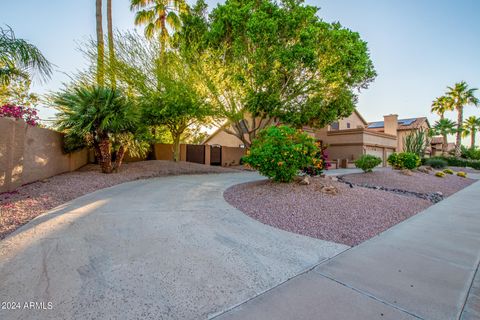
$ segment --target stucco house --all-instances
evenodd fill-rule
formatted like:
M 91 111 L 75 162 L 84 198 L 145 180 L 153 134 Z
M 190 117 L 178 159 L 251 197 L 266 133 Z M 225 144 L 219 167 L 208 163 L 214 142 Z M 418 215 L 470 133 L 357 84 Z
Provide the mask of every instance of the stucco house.
M 398 115 L 390 115 L 384 116 L 384 121 L 381 121 L 368 123 L 356 109 L 351 115 L 320 129 L 307 127 L 302 129 L 323 144 L 328 146 L 328 154 L 330 162 L 336 167 L 350 167 L 354 166 L 353 162 L 363 154 L 369 154 L 381 157 L 383 166 L 387 165 L 386 160 L 391 153 L 403 151 L 403 137 L 413 130 L 430 127 L 428 121 L 425 117 L 409 119 L 398 119 Z M 204 144 L 231 147 L 239 147 L 243 146 L 242 141 L 235 136 L 224 131 L 223 128 L 220 128 L 204 141 Z

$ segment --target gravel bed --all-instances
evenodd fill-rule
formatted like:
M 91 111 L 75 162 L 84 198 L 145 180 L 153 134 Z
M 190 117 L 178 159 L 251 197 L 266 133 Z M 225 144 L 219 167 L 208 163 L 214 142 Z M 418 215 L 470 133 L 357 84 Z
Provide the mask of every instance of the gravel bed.
M 468 167 L 456 167 L 450 166 L 449 168 L 457 172 L 461 171 L 467 173 L 467 174 L 470 173 L 480 174 L 480 170 L 478 170 Z
M 354 246 L 374 236 L 430 206 L 432 202 L 422 199 L 409 197 L 385 191 L 356 187 L 351 188 L 346 184 L 322 178 L 312 178 L 310 185 L 306 186 L 296 183 L 284 184 L 274 183 L 270 181 L 260 181 L 237 185 L 231 187 L 225 191 L 224 196 L 227 202 L 253 218 L 269 225 L 292 232 L 338 243 Z M 334 195 L 325 194 L 320 190 L 323 185 L 332 185 L 338 189 L 338 194 Z
M 462 178 L 455 175 L 450 175 L 446 174 L 444 178 L 435 177 L 434 172 L 429 174 L 413 171 L 411 176 L 406 175 L 397 170 L 393 170 L 389 168 L 382 168 L 370 173 L 364 173 L 350 174 L 342 176 L 342 180 L 358 185 L 362 184 L 366 184 L 370 186 L 379 186 L 394 189 L 400 189 L 412 192 L 416 192 L 428 194 L 436 193 L 440 192 L 444 196 L 448 196 L 466 187 L 475 182 L 475 180 L 467 178 Z
M 237 170 L 186 162 L 175 163 L 170 161 L 154 160 L 122 164 L 119 173 L 107 174 L 102 174 L 98 165 L 88 165 L 76 171 L 59 175 L 23 186 L 14 191 L 0 194 L 0 240 L 7 235 L 37 216 L 53 208 L 78 197 L 97 190 L 133 180 L 170 175 L 238 172 Z

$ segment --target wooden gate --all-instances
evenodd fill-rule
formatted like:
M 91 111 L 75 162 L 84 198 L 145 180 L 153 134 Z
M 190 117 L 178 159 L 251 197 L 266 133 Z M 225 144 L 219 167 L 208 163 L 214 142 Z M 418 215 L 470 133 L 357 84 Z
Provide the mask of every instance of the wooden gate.
M 205 146 L 203 145 L 190 145 L 190 144 L 186 146 L 186 161 L 188 162 L 192 162 L 201 164 L 205 164 Z
M 221 166 L 222 162 L 222 147 L 219 145 L 214 145 L 210 146 L 210 165 L 216 165 Z

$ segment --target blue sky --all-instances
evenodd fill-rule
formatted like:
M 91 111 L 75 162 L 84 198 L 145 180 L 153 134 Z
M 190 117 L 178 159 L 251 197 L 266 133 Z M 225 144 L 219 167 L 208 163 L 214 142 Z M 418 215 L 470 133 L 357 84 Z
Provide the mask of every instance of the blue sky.
M 443 93 L 447 85 L 452 85 L 458 81 L 465 80 L 473 87 L 480 87 L 480 20 L 478 16 L 480 9 L 480 1 L 475 0 L 319 0 L 306 2 L 321 8 L 318 15 L 328 22 L 339 21 L 342 25 L 360 33 L 363 39 L 367 41 L 378 76 L 373 84 L 360 94 L 358 109 L 368 121 L 381 120 L 384 114 L 397 113 L 402 118 L 428 115 L 432 122 L 438 118 L 429 114 L 429 108 L 432 100 Z M 68 80 L 67 74 L 84 67 L 86 62 L 78 51 L 78 43 L 95 34 L 95 15 L 94 0 L 71 1 L 59 0 L 42 1 L 34 0 L 1 1 L 0 23 L 10 25 L 19 37 L 25 38 L 37 45 L 56 66 L 53 78 L 45 84 L 35 83 L 34 91 L 42 93 L 59 88 L 62 82 Z M 114 26 L 121 30 L 133 28 L 133 14 L 129 11 L 129 0 L 113 0 Z M 465 115 L 480 115 L 480 109 L 468 108 Z M 41 115 L 45 118 L 52 115 L 52 111 L 41 109 Z M 210 7 L 221 1 L 208 0 Z

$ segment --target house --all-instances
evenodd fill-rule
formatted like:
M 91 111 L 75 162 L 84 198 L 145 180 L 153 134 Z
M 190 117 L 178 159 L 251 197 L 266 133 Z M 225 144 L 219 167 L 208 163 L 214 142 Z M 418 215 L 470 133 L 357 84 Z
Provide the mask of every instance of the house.
M 443 153 L 443 137 L 439 136 L 437 136 L 432 138 L 430 142 L 431 150 L 431 156 L 441 156 Z M 445 150 L 449 153 L 455 150 L 455 143 L 447 143 L 447 150 Z
M 384 116 L 384 121 L 368 123 L 356 109 L 351 115 L 320 129 L 305 127 L 302 129 L 324 145 L 328 146 L 328 156 L 334 167 L 354 167 L 353 162 L 362 155 L 369 154 L 377 156 L 382 159 L 382 165 L 386 167 L 388 156 L 394 152 L 399 151 L 403 151 L 403 139 L 406 135 L 414 130 L 431 127 L 425 117 L 399 120 L 397 115 L 390 115 Z M 243 146 L 243 142 L 235 136 L 225 132 L 222 127 L 213 133 L 210 137 L 205 140 L 204 144 L 231 147 L 239 147 Z

